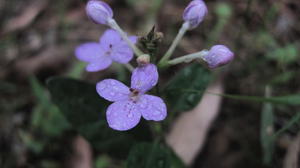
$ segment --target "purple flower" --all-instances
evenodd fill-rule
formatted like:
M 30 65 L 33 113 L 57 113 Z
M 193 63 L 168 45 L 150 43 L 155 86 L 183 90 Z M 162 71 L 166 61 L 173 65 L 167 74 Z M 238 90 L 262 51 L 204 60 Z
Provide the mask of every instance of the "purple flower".
M 86 6 L 86 12 L 89 18 L 94 22 L 98 24 L 107 24 L 108 19 L 111 19 L 113 16 L 113 12 L 109 5 L 106 3 L 102 1 L 98 0 L 89 0 Z
M 78 59 L 89 63 L 86 68 L 87 71 L 92 72 L 93 72 L 105 69 L 111 65 L 112 61 L 114 61 L 123 64 L 128 63 L 133 57 L 133 52 L 132 50 L 116 31 L 112 29 L 107 29 L 101 37 L 99 42 L 91 42 L 85 43 L 77 47 L 75 51 L 75 54 Z M 129 36 L 130 40 L 134 43 L 136 43 L 138 37 L 134 36 Z
M 132 74 L 131 81 L 131 88 L 116 80 L 112 79 L 106 79 L 97 83 L 96 89 L 99 95 L 105 99 L 114 103 L 109 106 L 106 112 L 107 121 L 110 127 L 116 130 L 123 131 L 128 130 L 136 126 L 139 122 L 142 115 L 145 120 L 149 120 L 160 121 L 166 118 L 167 112 L 166 106 L 163 100 L 159 97 L 146 94 L 145 93 L 157 84 L 158 78 L 158 74 L 156 66 L 152 64 L 147 64 L 147 65 L 139 67 L 134 70 Z
M 233 52 L 230 51 L 226 46 L 222 45 L 215 45 L 209 50 L 208 54 L 201 58 L 205 61 L 209 67 L 210 68 L 216 68 L 220 66 L 224 65 L 228 63 L 232 60 L 233 60 L 234 56 Z
M 203 0 L 194 0 L 189 3 L 189 4 L 185 9 L 183 15 L 183 19 L 184 21 L 189 23 L 191 29 L 197 27 L 203 20 L 208 11 L 206 6 Z

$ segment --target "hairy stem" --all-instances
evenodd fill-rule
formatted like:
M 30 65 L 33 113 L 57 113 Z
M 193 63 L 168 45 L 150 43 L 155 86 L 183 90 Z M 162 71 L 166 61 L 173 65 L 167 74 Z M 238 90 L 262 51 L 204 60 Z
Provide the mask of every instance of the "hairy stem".
M 182 24 L 182 26 L 179 31 L 175 39 L 168 50 L 162 58 L 159 63 L 160 64 L 162 64 L 164 62 L 168 61 L 168 60 L 173 53 L 175 49 L 179 43 L 186 32 L 189 28 L 190 27 L 188 22 L 186 22 Z
M 164 67 L 174 65 L 181 63 L 188 63 L 196 59 L 199 59 L 206 55 L 208 52 L 208 50 L 202 50 L 202 51 L 186 55 L 176 58 L 166 62 L 164 62 L 159 66 Z
M 118 32 L 119 32 L 122 37 L 130 47 L 131 47 L 135 54 L 136 55 L 139 57 L 140 56 L 145 54 L 141 51 L 141 50 L 137 48 L 135 44 L 134 45 L 130 39 L 129 39 L 127 35 L 120 27 L 114 19 L 109 19 L 108 21 L 108 25 L 112 28 L 116 30 Z
M 130 63 L 124 64 L 124 65 L 131 73 L 134 69 L 134 68 Z

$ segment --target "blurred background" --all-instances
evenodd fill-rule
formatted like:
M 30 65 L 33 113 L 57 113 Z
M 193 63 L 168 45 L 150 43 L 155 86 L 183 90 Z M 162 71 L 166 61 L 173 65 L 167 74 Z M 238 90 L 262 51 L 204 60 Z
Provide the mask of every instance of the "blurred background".
M 282 96 L 300 93 L 300 61 L 299 57 L 300 39 L 300 0 L 206 0 L 209 12 L 203 23 L 197 28 L 188 32 L 175 52 L 174 57 L 210 48 L 213 44 L 225 44 L 235 53 L 235 60 L 224 69 L 223 81 L 225 94 L 240 95 L 232 99 L 224 97 L 218 115 L 211 125 L 202 149 L 197 154 L 189 167 L 229 168 L 290 167 L 296 168 L 299 164 L 300 138 L 299 106 L 300 98 L 288 99 L 298 105 L 289 106 L 280 104 L 262 103 L 258 101 L 251 101 L 243 96 Z M 72 130 L 60 111 L 52 102 L 46 86 L 46 80 L 53 76 L 65 76 L 80 79 L 94 83 L 106 77 L 113 75 L 120 79 L 124 79 L 129 75 L 123 67 L 115 65 L 104 71 L 93 73 L 84 72 L 84 64 L 74 58 L 74 50 L 77 45 L 90 41 L 97 41 L 107 27 L 102 25 L 96 25 L 88 19 L 85 13 L 85 0 L 0 0 L 0 168 L 25 167 L 49 168 L 64 167 L 77 167 L 116 168 L 124 166 L 124 160 L 114 158 L 92 147 L 87 141 Z M 145 36 L 155 24 L 156 30 L 164 34 L 164 38 L 158 50 L 158 58 L 165 52 L 182 24 L 182 12 L 190 0 L 106 0 L 114 10 L 114 17 L 122 28 L 130 34 Z M 280 130 L 280 136 L 274 140 L 264 135 L 264 129 L 271 134 L 276 130 Z M 165 76 L 172 75 L 180 66 L 169 72 L 164 72 Z

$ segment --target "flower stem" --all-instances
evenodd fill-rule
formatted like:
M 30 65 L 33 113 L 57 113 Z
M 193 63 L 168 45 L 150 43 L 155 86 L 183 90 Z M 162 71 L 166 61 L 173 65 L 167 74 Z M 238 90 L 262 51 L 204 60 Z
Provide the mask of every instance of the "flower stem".
M 168 60 L 173 53 L 176 47 L 181 40 L 185 33 L 189 28 L 190 27 L 188 22 L 184 22 L 181 27 L 175 39 L 168 50 L 162 58 L 159 63 L 159 64 L 163 64 L 163 62 L 169 61 Z
M 124 65 L 131 73 L 134 69 L 134 68 L 130 63 L 124 64 Z
M 202 51 L 191 54 L 185 55 L 171 60 L 164 63 L 159 66 L 164 67 L 172 65 L 175 65 L 181 63 L 188 63 L 196 59 L 202 58 L 204 56 L 208 53 L 208 50 L 202 50 Z
M 138 57 L 144 54 L 141 50 L 136 47 L 135 44 L 132 43 L 130 39 L 129 39 L 127 35 L 120 27 L 114 19 L 109 19 L 108 21 L 108 25 L 112 28 L 116 30 L 118 32 L 119 32 L 122 37 L 126 42 L 132 49 L 134 52 Z

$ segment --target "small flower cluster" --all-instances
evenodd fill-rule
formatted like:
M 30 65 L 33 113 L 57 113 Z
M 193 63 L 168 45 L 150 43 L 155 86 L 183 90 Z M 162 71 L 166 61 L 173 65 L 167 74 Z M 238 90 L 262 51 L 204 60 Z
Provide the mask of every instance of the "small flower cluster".
M 85 43 L 77 47 L 75 51 L 76 57 L 80 60 L 88 63 L 85 70 L 92 72 L 103 70 L 107 68 L 114 62 L 127 65 L 127 67 L 132 67 L 129 63 L 133 58 L 135 53 L 138 65 L 132 72 L 130 88 L 118 81 L 113 79 L 105 79 L 96 84 L 96 90 L 100 96 L 109 101 L 114 102 L 107 108 L 106 115 L 108 125 L 113 129 L 121 131 L 129 130 L 137 125 L 142 117 L 147 120 L 159 121 L 164 120 L 167 115 L 167 107 L 163 100 L 159 97 L 145 94 L 158 83 L 159 76 L 157 66 L 151 63 L 149 54 L 145 54 L 135 45 L 138 40 L 137 36 L 128 36 L 119 26 L 113 18 L 113 12 L 109 5 L 100 0 L 89 0 L 86 6 L 86 11 L 89 18 L 97 24 L 104 24 L 111 28 L 106 30 L 98 42 L 91 42 Z M 197 27 L 203 20 L 208 11 L 205 3 L 201 0 L 192 0 L 183 12 L 183 18 L 184 22 L 178 34 L 169 49 L 159 62 L 159 67 L 169 66 L 180 63 L 187 62 L 197 59 L 201 59 L 206 62 L 209 68 L 215 68 L 228 63 L 233 59 L 233 54 L 225 45 L 214 45 L 209 51 L 205 50 L 192 54 L 187 55 L 171 60 L 169 60 L 179 42 L 186 31 Z

